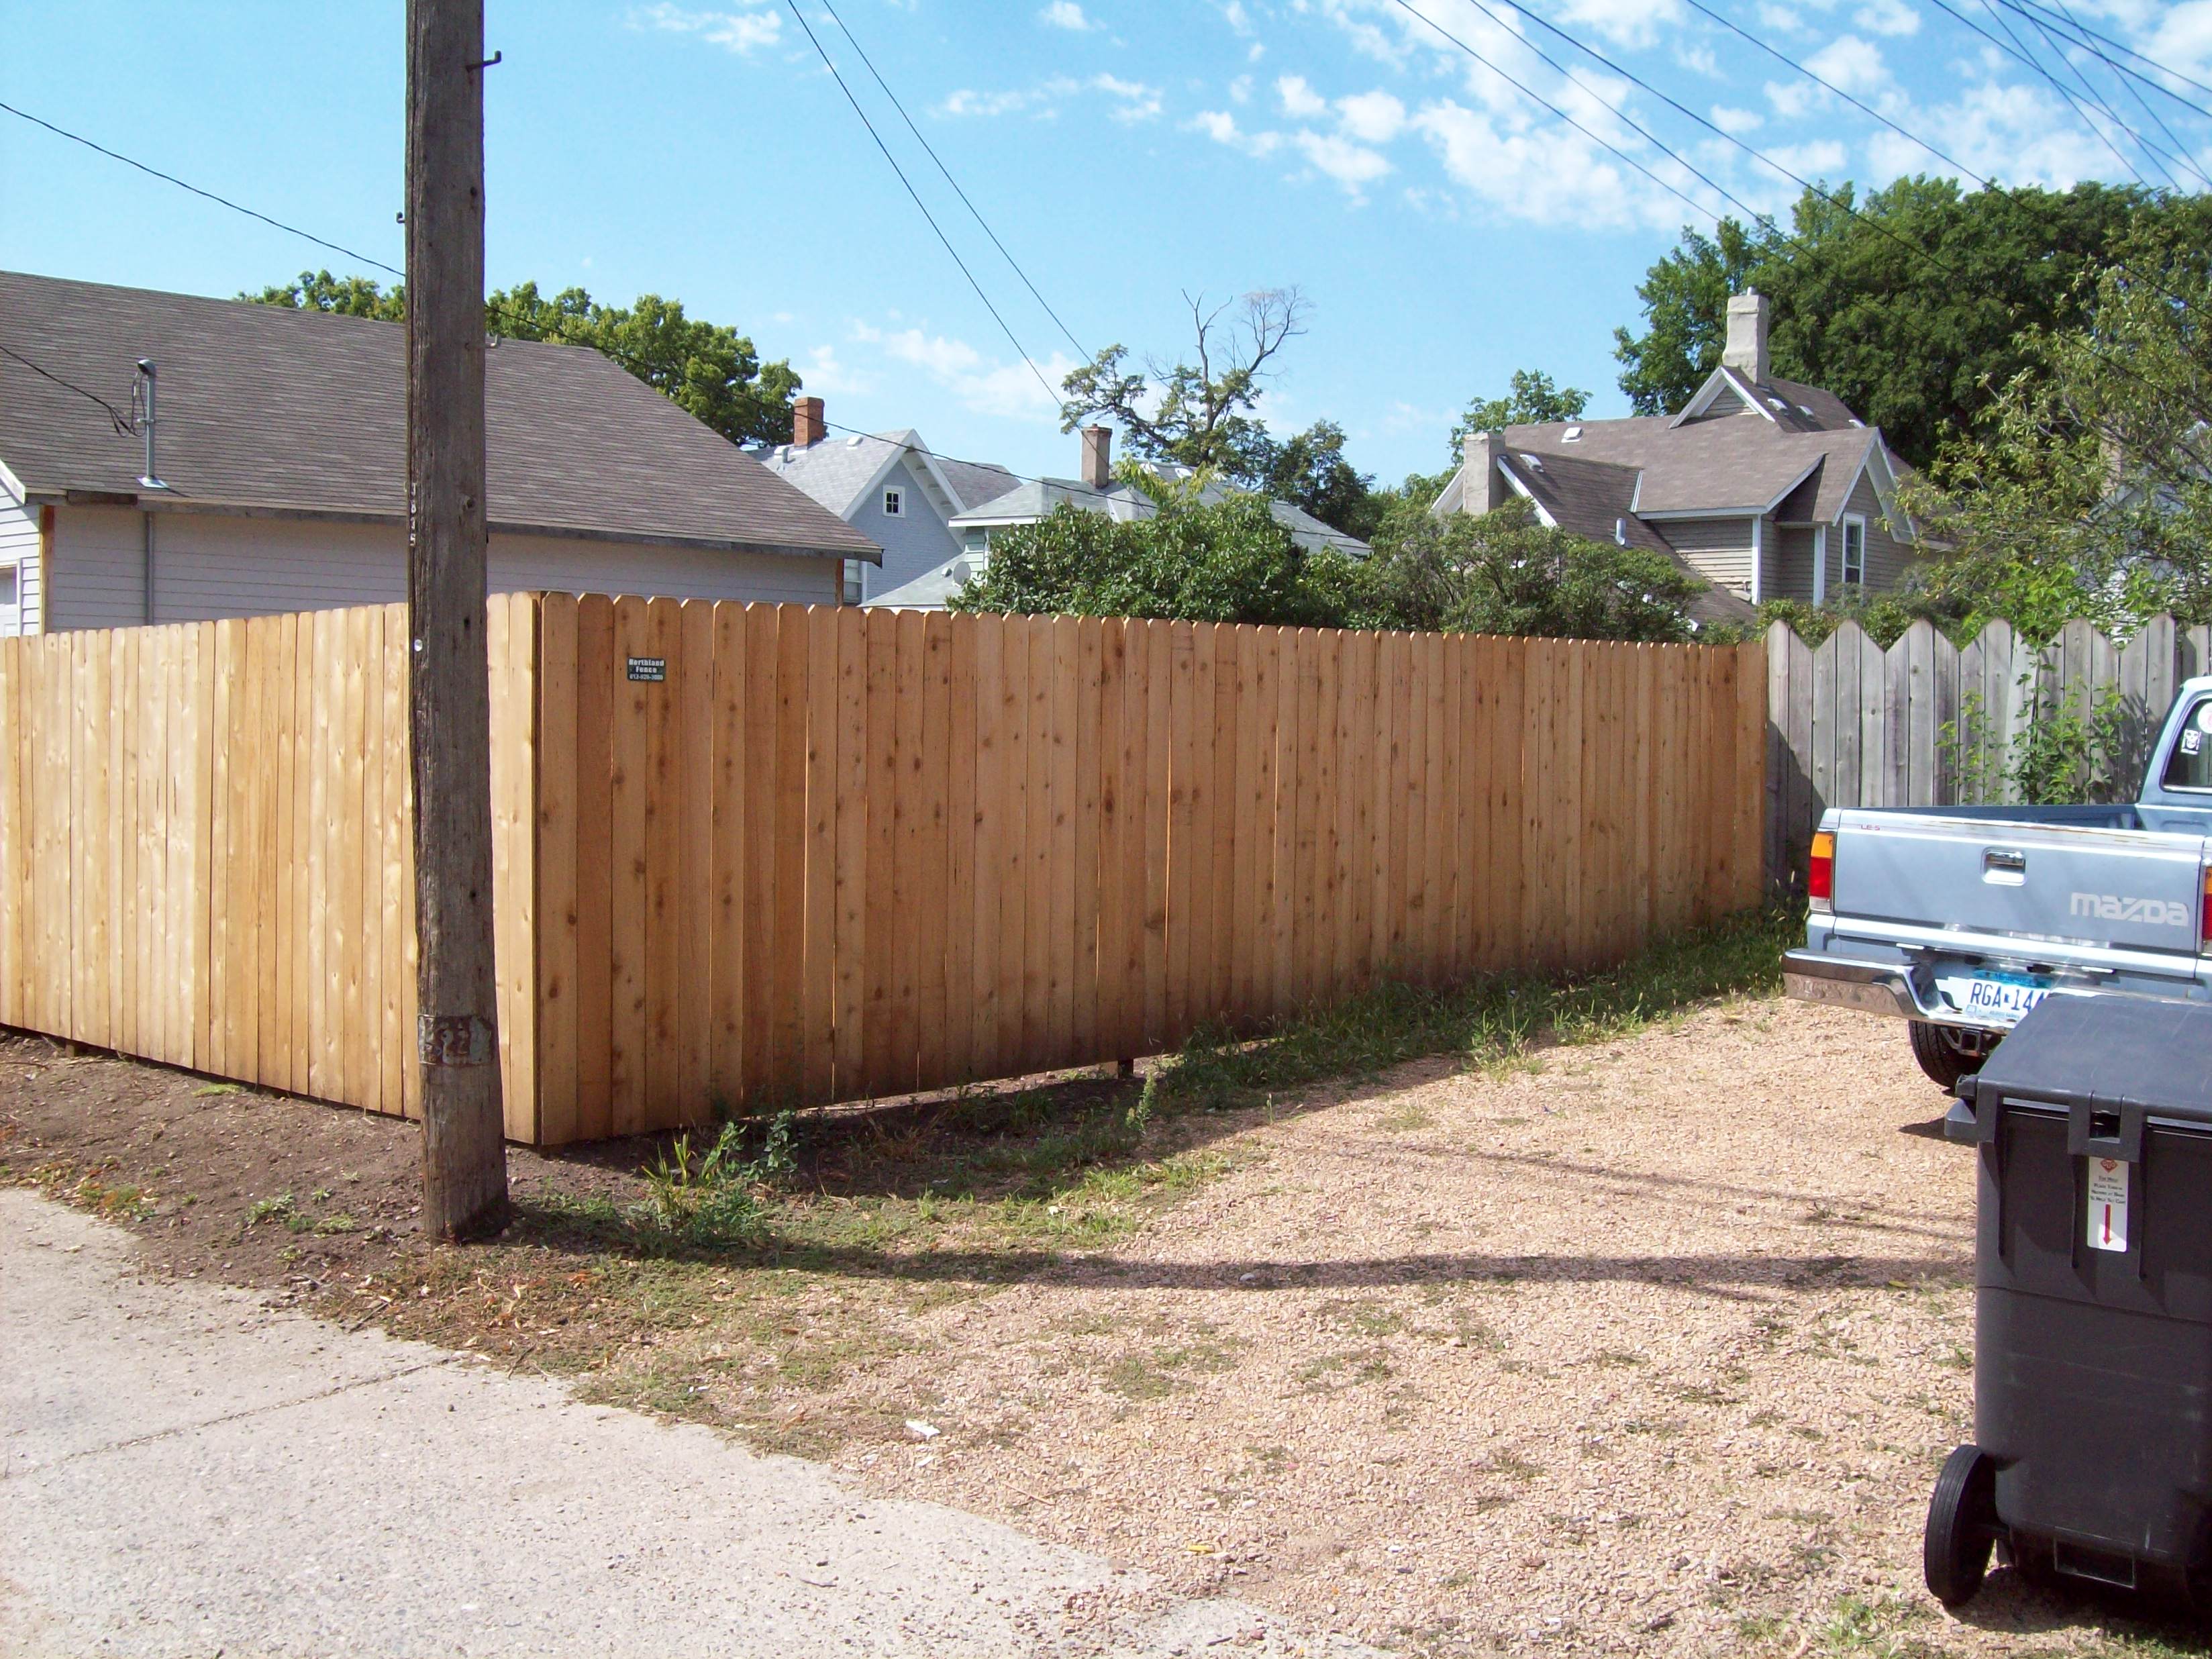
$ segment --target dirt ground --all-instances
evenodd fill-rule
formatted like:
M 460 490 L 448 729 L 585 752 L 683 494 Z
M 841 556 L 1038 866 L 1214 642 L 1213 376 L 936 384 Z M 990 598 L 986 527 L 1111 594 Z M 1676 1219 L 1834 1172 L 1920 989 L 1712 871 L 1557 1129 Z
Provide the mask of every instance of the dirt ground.
M 504 1241 L 471 1251 L 426 1250 L 411 1230 L 416 1135 L 409 1127 L 19 1040 L 0 1048 L 0 1165 L 137 1228 L 166 1271 L 209 1274 L 566 1376 L 594 1395 L 719 1424 L 759 1443 L 820 1455 L 867 1490 L 945 1501 L 1154 1572 L 1182 1595 L 1218 1590 L 1410 1653 L 2147 1655 L 2200 1650 L 2176 1628 L 2036 1594 L 2001 1571 L 1961 1620 L 1943 1613 L 1918 1585 L 1920 1523 L 1937 1464 L 1971 1422 L 1972 1158 L 1940 1139 L 1941 1095 L 1918 1075 L 1896 1024 L 1772 1000 L 1714 1006 L 1636 1036 L 1482 1075 L 1439 1060 L 1194 1126 L 1176 1170 L 1126 1203 L 1095 1182 L 1009 1228 L 917 1194 L 891 1210 L 823 1196 L 805 1247 L 640 1256 L 573 1220 L 637 1200 L 641 1145 L 511 1160 L 523 1218 Z

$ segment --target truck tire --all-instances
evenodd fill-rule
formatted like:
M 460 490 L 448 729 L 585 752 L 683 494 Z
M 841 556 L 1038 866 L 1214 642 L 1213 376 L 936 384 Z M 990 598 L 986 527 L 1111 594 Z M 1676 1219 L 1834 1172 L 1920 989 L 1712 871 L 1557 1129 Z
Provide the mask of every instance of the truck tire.
M 1954 1093 L 1960 1079 L 1978 1071 L 1985 1060 L 1987 1045 L 1980 1039 L 1934 1023 L 1915 1020 L 1908 1022 L 1910 1040 L 1914 1056 L 1923 1073 L 1948 1093 Z

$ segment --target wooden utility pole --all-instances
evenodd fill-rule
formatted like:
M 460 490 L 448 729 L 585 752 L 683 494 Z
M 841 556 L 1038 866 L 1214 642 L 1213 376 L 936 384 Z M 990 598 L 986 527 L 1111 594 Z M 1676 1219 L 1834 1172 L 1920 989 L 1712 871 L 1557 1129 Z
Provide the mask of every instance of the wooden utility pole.
M 405 223 L 407 283 L 410 684 L 418 949 L 418 1043 L 423 1124 L 423 1233 L 432 1238 L 462 1238 L 498 1231 L 509 1213 L 495 1012 L 486 610 L 487 574 L 483 52 L 483 0 L 409 0 Z

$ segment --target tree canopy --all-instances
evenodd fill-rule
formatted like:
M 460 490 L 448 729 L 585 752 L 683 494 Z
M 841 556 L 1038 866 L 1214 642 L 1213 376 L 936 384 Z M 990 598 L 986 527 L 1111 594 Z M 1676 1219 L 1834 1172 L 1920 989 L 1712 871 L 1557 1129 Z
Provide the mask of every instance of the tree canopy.
M 1645 331 L 1615 331 L 1621 387 L 1639 415 L 1678 409 L 1720 361 L 1728 296 L 1753 288 L 1771 301 L 1770 355 L 1776 374 L 1829 389 L 1884 432 L 1894 451 L 1916 467 L 1928 465 L 1946 440 L 1969 435 L 1996 392 L 2030 365 L 2033 336 L 2081 326 L 2097 294 L 2081 280 L 2111 261 L 2128 237 L 2162 224 L 2203 246 L 2212 234 L 2212 202 L 2090 182 L 2062 192 L 2028 187 L 1962 191 L 1956 180 L 1909 177 L 1860 198 L 1851 185 L 1803 193 L 1786 225 L 1723 220 L 1711 237 L 1689 228 L 1638 285 Z
M 628 307 L 600 304 L 581 288 L 570 288 L 548 298 L 531 281 L 487 296 L 486 331 L 501 337 L 585 346 L 599 350 L 734 443 L 789 441 L 792 431 L 791 400 L 801 387 L 800 378 L 785 360 L 762 363 L 750 340 L 733 328 L 690 317 L 680 302 L 647 294 Z M 337 277 L 324 270 L 302 273 L 295 282 L 243 297 L 262 303 L 391 320 L 404 319 L 404 285 L 385 288 L 365 277 Z
M 1505 397 L 1473 399 L 1450 434 L 1451 456 L 1455 465 L 1464 440 L 1472 434 L 1503 431 L 1507 426 L 1571 421 L 1579 418 L 1588 405 L 1589 393 L 1574 387 L 1557 388 L 1547 373 L 1518 368 L 1510 374 L 1509 392 Z

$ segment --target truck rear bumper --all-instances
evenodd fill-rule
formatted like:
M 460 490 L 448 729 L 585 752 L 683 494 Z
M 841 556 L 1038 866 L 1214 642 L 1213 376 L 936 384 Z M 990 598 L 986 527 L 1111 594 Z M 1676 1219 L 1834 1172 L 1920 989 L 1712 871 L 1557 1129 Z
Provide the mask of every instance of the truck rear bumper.
M 1919 1006 L 1905 968 L 1858 962 L 1805 949 L 1786 951 L 1783 962 L 1785 994 L 1796 999 L 1871 1013 L 1918 1019 L 1932 1018 Z

